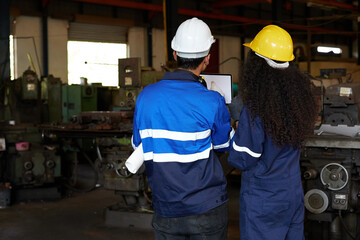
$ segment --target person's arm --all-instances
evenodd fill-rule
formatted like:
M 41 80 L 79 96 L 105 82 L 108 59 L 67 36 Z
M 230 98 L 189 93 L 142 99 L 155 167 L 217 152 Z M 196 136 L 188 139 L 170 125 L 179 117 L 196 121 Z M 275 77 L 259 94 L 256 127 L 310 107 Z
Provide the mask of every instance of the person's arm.
M 243 107 L 243 102 L 241 97 L 238 93 L 238 95 L 234 97 L 229 105 L 229 110 L 231 118 L 234 120 L 235 124 L 239 121 L 240 113 Z
M 141 141 L 140 132 L 139 134 L 138 124 L 136 118 L 137 120 L 138 110 L 138 105 L 136 105 L 133 118 L 133 134 L 131 139 L 131 143 L 134 150 L 140 145 Z M 138 101 L 139 103 L 139 98 Z
M 235 133 L 233 128 L 231 126 L 231 120 L 229 112 L 226 107 L 224 98 L 221 98 L 221 102 L 219 102 L 218 109 L 218 110 L 215 116 L 214 123 L 212 130 L 212 138 L 213 146 L 214 150 L 219 151 L 228 151 L 230 148 L 231 140 Z
M 230 150 L 229 154 L 228 159 L 229 164 L 238 169 L 244 170 L 248 170 L 256 165 L 263 152 L 263 145 L 265 136 L 259 119 L 255 119 L 254 123 L 252 125 L 251 119 L 245 108 L 240 115 L 239 122 Z

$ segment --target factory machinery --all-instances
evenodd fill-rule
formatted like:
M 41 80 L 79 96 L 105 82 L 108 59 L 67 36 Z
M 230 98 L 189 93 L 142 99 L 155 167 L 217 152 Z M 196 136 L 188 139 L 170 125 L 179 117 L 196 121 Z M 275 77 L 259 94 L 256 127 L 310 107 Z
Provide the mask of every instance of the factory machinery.
M 0 114 L 3 120 L 0 124 L 0 207 L 10 205 L 10 199 L 3 194 L 5 187 L 12 190 L 11 201 L 50 199 L 62 198 L 65 188 L 75 191 L 89 191 L 99 186 L 115 191 L 122 197 L 127 208 L 135 212 L 140 208 L 144 210 L 149 208 L 150 196 L 148 191 L 144 169 L 140 169 L 137 174 L 131 174 L 121 168 L 124 162 L 132 152 L 131 142 L 133 113 L 137 96 L 144 87 L 161 79 L 164 72 L 159 72 L 148 69 L 141 68 L 139 58 L 119 59 L 119 87 L 103 87 L 99 85 L 63 85 L 60 79 L 50 76 L 39 79 L 36 73 L 31 70 L 26 70 L 22 77 L 13 81 L 9 81 L 5 83 L 6 92 L 4 102 L 0 104 L 1 110 Z M 90 183 L 81 183 L 81 168 L 84 165 L 90 166 L 93 173 L 90 177 Z M 110 206 L 108 212 L 109 226 L 114 218 L 118 218 L 117 214 L 112 214 L 124 206 Z
M 4 120 L 0 123 L 0 207 L 9 204 L 9 199 L 4 197 L 4 188 L 12 187 L 14 200 L 61 198 L 64 186 L 73 191 L 89 191 L 99 186 L 113 191 L 123 199 L 122 203 L 106 208 L 106 225 L 123 226 L 150 227 L 151 215 L 151 193 L 148 189 L 144 166 L 135 174 L 131 174 L 122 166 L 133 150 L 130 141 L 132 134 L 132 121 L 136 98 L 144 86 L 160 80 L 164 72 L 144 71 L 140 68 L 140 58 L 119 59 L 119 87 L 105 87 L 94 85 L 63 85 L 60 79 L 50 76 L 38 79 L 36 73 L 30 70 L 25 71 L 21 78 L 6 83 L 6 95 L 4 101 L 0 106 L 0 114 Z M 300 161 L 303 179 L 305 211 L 305 239 L 360 239 L 360 104 L 360 83 L 337 83 L 326 88 L 322 85 L 313 89 L 318 92 L 321 109 L 321 124 L 315 128 L 314 135 L 309 138 L 302 150 Z M 83 164 L 91 167 L 92 174 L 87 185 L 81 185 L 79 173 Z
M 322 92 L 318 95 L 321 100 L 322 116 L 321 124 L 315 128 L 314 136 L 310 137 L 302 151 L 300 160 L 303 178 L 304 194 L 304 201 L 306 209 L 305 216 L 305 238 L 311 240 L 328 239 L 335 240 L 360 239 L 360 128 L 360 83 L 338 83 L 338 84 L 317 88 Z

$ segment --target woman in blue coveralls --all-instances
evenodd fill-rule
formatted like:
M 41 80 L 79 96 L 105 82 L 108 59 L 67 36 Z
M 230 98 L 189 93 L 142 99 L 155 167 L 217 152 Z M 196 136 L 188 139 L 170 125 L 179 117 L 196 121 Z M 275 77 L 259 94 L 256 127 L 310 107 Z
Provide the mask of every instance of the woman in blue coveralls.
M 285 30 L 275 25 L 268 25 L 257 34 L 251 43 L 243 44 L 251 49 L 248 56 L 240 86 L 244 106 L 241 111 L 237 129 L 228 159 L 230 164 L 236 168 L 242 170 L 242 182 L 240 194 L 240 240 L 257 239 L 262 240 L 303 239 L 303 224 L 304 214 L 303 193 L 299 160 L 300 154 L 299 150 L 306 137 L 312 133 L 316 112 L 316 105 L 310 89 L 310 80 L 291 62 L 294 58 L 293 51 L 293 45 L 291 37 Z

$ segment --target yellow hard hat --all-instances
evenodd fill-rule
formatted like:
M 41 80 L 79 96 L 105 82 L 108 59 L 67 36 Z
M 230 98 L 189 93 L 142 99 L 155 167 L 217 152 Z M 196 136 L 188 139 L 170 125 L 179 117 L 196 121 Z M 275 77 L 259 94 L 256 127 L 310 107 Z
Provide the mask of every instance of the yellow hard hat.
M 293 44 L 292 39 L 288 32 L 278 26 L 274 25 L 268 25 L 263 28 L 255 37 L 250 43 L 245 43 L 242 45 L 249 47 L 255 52 L 263 56 L 273 60 L 280 61 L 292 61 L 295 57 L 293 53 Z

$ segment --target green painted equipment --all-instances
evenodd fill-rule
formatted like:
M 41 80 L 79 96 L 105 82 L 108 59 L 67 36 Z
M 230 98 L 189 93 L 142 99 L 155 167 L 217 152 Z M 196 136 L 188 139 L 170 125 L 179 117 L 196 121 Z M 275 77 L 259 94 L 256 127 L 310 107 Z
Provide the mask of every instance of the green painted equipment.
M 62 110 L 63 122 L 68 122 L 72 116 L 80 114 L 82 112 L 93 111 L 97 111 L 97 86 L 69 85 L 62 85 Z

